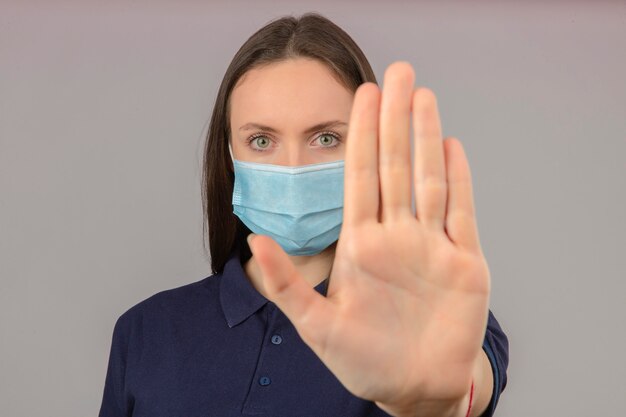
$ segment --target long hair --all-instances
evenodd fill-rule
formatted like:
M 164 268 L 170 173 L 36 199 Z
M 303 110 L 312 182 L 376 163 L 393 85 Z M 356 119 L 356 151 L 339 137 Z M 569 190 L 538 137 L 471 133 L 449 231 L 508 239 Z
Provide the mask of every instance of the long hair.
M 341 84 L 354 93 L 360 84 L 367 82 L 377 83 L 374 73 L 363 52 L 346 32 L 322 15 L 311 12 L 298 17 L 286 16 L 271 21 L 252 35 L 239 49 L 226 71 L 217 95 L 206 139 L 203 162 L 202 199 L 204 217 L 203 236 L 208 236 L 212 274 L 221 273 L 232 251 L 238 249 L 243 263 L 252 256 L 246 238 L 250 231 L 232 211 L 232 195 L 234 183 L 234 173 L 228 147 L 230 132 L 230 96 L 239 79 L 249 70 L 270 64 L 301 57 L 314 59 L 326 65 Z M 203 243 L 206 252 L 206 238 Z

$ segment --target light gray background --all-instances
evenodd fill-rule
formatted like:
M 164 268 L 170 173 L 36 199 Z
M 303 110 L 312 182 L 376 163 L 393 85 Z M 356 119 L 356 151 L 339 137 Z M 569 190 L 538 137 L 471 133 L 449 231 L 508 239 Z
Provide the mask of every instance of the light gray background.
M 492 273 L 491 307 L 510 339 L 509 384 L 502 395 L 498 416 L 623 416 L 626 409 L 625 183 L 626 171 L 626 2 L 599 1 L 542 3 L 363 1 L 186 2 L 26 2 L 14 0 L 0 2 L 0 416 L 94 416 L 99 409 L 114 322 L 126 309 L 155 293 L 202 279 L 209 274 L 208 258 L 203 254 L 200 189 L 201 157 L 205 128 L 220 80 L 235 51 L 253 32 L 275 17 L 318 10 L 345 29 L 365 51 L 382 86 L 384 70 L 394 60 L 407 60 L 415 66 L 417 83 L 431 87 L 438 96 L 444 132 L 462 139 L 472 168 L 481 241 Z

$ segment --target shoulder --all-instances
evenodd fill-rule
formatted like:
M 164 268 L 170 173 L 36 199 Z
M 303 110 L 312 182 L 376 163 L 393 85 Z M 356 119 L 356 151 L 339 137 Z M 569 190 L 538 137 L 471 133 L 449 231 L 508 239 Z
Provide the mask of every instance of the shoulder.
M 142 300 L 130 307 L 119 316 L 115 324 L 115 332 L 126 333 L 139 326 L 143 326 L 151 322 L 169 322 L 173 320 L 197 317 L 200 311 L 216 306 L 219 302 L 219 286 L 221 275 L 216 274 L 188 284 L 173 288 L 160 291 Z

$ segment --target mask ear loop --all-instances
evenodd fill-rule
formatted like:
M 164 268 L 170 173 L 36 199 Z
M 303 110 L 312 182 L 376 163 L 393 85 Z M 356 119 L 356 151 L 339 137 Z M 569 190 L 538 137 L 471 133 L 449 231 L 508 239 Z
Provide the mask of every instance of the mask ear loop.
M 230 141 L 228 143 L 229 151 L 231 158 L 231 160 L 235 161 L 234 160 L 234 155 L 233 157 L 232 147 Z
M 232 147 L 230 141 L 228 141 L 228 145 L 229 151 L 231 158 L 230 166 L 232 171 L 234 172 L 234 161 L 235 159 L 232 151 Z

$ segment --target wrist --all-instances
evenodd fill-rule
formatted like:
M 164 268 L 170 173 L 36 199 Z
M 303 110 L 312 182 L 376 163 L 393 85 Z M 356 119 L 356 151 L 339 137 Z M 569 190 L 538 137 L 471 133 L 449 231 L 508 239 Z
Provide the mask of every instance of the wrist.
M 464 417 L 468 416 L 468 410 L 470 406 L 470 401 L 474 395 L 471 386 L 465 395 L 456 400 L 442 401 L 427 400 L 420 403 L 402 407 L 390 406 L 377 402 L 377 406 L 389 414 L 394 417 Z
M 464 397 L 461 403 L 460 411 L 462 412 L 458 415 L 461 417 L 469 417 L 474 413 L 472 413 L 474 405 L 475 395 L 475 382 L 472 378 L 470 389 Z
M 477 358 L 473 368 L 471 378 L 468 382 L 465 392 L 460 398 L 443 401 L 428 400 L 401 407 L 395 406 L 391 406 L 377 402 L 376 404 L 387 413 L 395 417 L 477 417 L 482 413 L 480 401 L 478 396 L 482 382 L 484 370 L 482 369 L 483 365 L 482 352 Z

